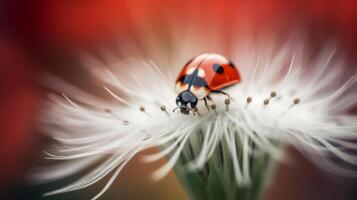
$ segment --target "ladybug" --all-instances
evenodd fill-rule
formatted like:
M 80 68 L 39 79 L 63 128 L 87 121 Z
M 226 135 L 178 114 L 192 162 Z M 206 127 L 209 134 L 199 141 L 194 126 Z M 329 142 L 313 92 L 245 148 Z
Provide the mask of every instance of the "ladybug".
M 173 110 L 180 109 L 181 114 L 189 114 L 190 110 L 194 114 L 198 111 L 197 107 L 198 100 L 204 100 L 207 109 L 209 110 L 207 100 L 213 101 L 212 100 L 209 93 L 219 93 L 225 95 L 230 99 L 230 96 L 221 90 L 227 87 L 239 83 L 241 80 L 238 70 L 232 62 L 223 56 L 216 54 L 202 54 L 192 59 L 186 63 L 178 76 L 176 81 L 175 90 L 178 95 L 176 101 L 177 107 Z M 229 105 L 229 100 L 226 100 L 226 104 Z

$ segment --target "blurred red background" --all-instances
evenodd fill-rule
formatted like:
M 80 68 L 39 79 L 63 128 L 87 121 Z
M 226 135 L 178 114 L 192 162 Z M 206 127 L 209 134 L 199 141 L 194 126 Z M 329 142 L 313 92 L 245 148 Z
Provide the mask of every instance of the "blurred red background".
M 25 176 L 37 162 L 45 139 L 35 130 L 35 119 L 41 106 L 41 100 L 46 92 L 37 82 L 38 77 L 44 70 L 65 78 L 73 79 L 82 69 L 76 68 L 73 59 L 75 51 L 80 47 L 94 52 L 98 46 L 110 43 L 113 39 L 123 41 L 129 38 L 135 41 L 138 37 L 138 23 L 147 24 L 154 27 L 159 27 L 166 23 L 177 23 L 183 26 L 190 21 L 198 21 L 201 26 L 211 26 L 227 30 L 227 35 L 238 22 L 242 31 L 254 34 L 263 29 L 271 29 L 277 34 L 283 35 L 297 28 L 303 28 L 311 45 L 317 47 L 333 36 L 341 49 L 347 54 L 351 66 L 355 66 L 357 55 L 357 2 L 353 0 L 288 0 L 250 1 L 182 0 L 163 1 L 155 0 L 80 0 L 76 1 L 58 0 L 21 0 L 15 1 L 5 0 L 0 3 L 1 14 L 0 29 L 0 157 L 2 161 L 0 168 L 0 192 L 11 199 L 36 199 L 43 189 L 26 185 Z M 295 166 L 280 166 L 274 183 L 267 192 L 266 199 L 357 199 L 357 193 L 353 190 L 357 181 L 323 174 L 292 149 L 296 158 Z M 156 165 L 144 165 L 137 161 L 133 161 L 118 182 L 103 199 L 184 199 L 183 193 L 172 174 L 160 183 L 152 183 L 145 178 Z M 74 197 L 87 199 L 85 191 Z

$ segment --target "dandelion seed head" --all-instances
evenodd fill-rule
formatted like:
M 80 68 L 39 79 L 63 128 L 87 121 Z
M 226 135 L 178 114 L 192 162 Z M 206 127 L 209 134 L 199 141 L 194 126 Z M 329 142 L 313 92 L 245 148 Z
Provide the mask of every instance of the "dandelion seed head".
M 281 50 L 269 55 L 261 55 L 248 49 L 232 58 L 242 74 L 242 82 L 224 90 L 232 97 L 228 100 L 224 95 L 212 94 L 213 101 L 209 111 L 201 100 L 197 107 L 197 115 L 183 115 L 178 112 L 171 112 L 177 106 L 175 100 L 177 96 L 174 89 L 175 79 L 171 71 L 179 71 L 160 68 L 151 61 L 135 58 L 100 67 L 105 65 L 91 56 L 85 58 L 88 69 L 101 83 L 113 101 L 104 100 L 67 84 L 60 80 L 52 77 L 49 85 L 55 89 L 64 89 L 64 97 L 52 96 L 49 100 L 47 110 L 42 118 L 42 129 L 52 135 L 61 146 L 49 150 L 49 159 L 73 160 L 73 170 L 56 169 L 51 173 L 42 173 L 36 177 L 40 180 L 61 178 L 74 172 L 93 160 L 106 159 L 101 164 L 79 180 L 65 187 L 47 194 L 54 194 L 82 189 L 95 183 L 114 170 L 115 172 L 108 184 L 95 199 L 106 190 L 129 160 L 139 152 L 152 147 L 162 147 L 161 152 L 147 156 L 143 159 L 149 163 L 167 156 L 168 162 L 152 174 L 155 179 L 163 178 L 173 167 L 193 134 L 202 133 L 202 147 L 194 159 L 186 165 L 192 170 L 200 170 L 210 158 L 221 141 L 226 141 L 233 162 L 235 179 L 241 185 L 250 184 L 249 158 L 254 156 L 253 149 L 250 143 L 254 143 L 258 150 L 268 153 L 272 158 L 281 159 L 283 149 L 275 143 L 293 145 L 307 155 L 325 161 L 316 163 L 324 168 L 343 175 L 352 175 L 353 171 L 338 166 L 327 158 L 332 155 L 350 164 L 357 164 L 357 158 L 338 146 L 338 144 L 346 148 L 353 145 L 348 139 L 355 138 L 357 130 L 357 118 L 347 113 L 356 103 L 357 95 L 350 90 L 357 80 L 355 75 L 344 81 L 339 81 L 337 77 L 342 77 L 342 72 L 338 62 L 333 62 L 334 51 L 324 52 L 314 60 L 307 61 L 298 53 L 291 49 L 281 48 Z M 239 144 L 243 146 L 242 158 L 238 161 L 236 149 Z M 181 66 L 185 63 L 176 63 L 177 67 Z M 239 138 L 240 144 L 236 143 L 235 138 Z M 255 54 L 249 56 L 244 54 Z

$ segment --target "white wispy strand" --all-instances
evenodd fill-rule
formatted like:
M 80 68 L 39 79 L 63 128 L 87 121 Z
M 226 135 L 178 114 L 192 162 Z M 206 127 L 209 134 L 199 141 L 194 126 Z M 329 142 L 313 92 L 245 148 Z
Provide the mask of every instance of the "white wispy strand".
M 241 73 L 242 83 L 226 89 L 233 99 L 227 112 L 223 97 L 217 95 L 213 97 L 217 105 L 216 112 L 206 110 L 200 102 L 199 108 L 201 116 L 184 115 L 171 112 L 175 106 L 174 76 L 161 70 L 153 62 L 135 59 L 129 60 L 117 60 L 113 65 L 106 65 L 93 57 L 87 56 L 85 60 L 86 67 L 102 82 L 104 88 L 115 101 L 103 100 L 53 77 L 49 78 L 48 83 L 55 90 L 63 92 L 63 96 L 50 96 L 47 106 L 47 110 L 42 118 L 42 129 L 50 134 L 59 144 L 46 152 L 49 159 L 70 160 L 67 167 L 62 166 L 39 174 L 36 178 L 40 180 L 53 180 L 70 175 L 97 161 L 105 160 L 80 179 L 63 188 L 46 194 L 50 195 L 82 189 L 95 183 L 113 171 L 112 177 L 100 193 L 92 199 L 96 199 L 106 191 L 123 168 L 136 153 L 152 147 L 162 146 L 161 152 L 144 157 L 145 161 L 152 162 L 169 155 L 169 161 L 152 175 L 156 180 L 164 177 L 176 163 L 190 135 L 197 134 L 197 130 L 202 130 L 203 136 L 202 148 L 198 156 L 187 165 L 191 170 L 201 169 L 214 153 L 219 142 L 225 140 L 232 158 L 235 178 L 238 184 L 243 185 L 250 184 L 249 158 L 255 156 L 250 144 L 252 142 L 261 150 L 278 159 L 282 159 L 281 148 L 273 143 L 289 144 L 298 148 L 319 165 L 325 169 L 338 174 L 351 176 L 357 174 L 352 170 L 339 166 L 329 159 L 332 155 L 350 164 L 357 165 L 357 158 L 347 151 L 356 147 L 351 140 L 357 136 L 357 118 L 347 113 L 356 104 L 357 94 L 354 87 L 357 80 L 355 75 L 344 80 L 342 64 L 334 55 L 334 51 L 327 48 L 314 60 L 305 60 L 299 49 L 295 51 L 287 45 L 274 53 L 244 51 L 232 59 Z M 238 162 L 237 151 L 238 145 L 242 145 L 242 157 Z M 247 104 L 247 97 L 251 97 L 252 101 Z M 276 92 L 276 96 L 271 98 L 271 92 Z M 241 144 L 236 143 L 237 136 Z M 183 66 L 182 62 L 175 66 Z M 180 69 L 170 69 L 175 72 Z M 268 99 L 268 105 L 263 103 Z

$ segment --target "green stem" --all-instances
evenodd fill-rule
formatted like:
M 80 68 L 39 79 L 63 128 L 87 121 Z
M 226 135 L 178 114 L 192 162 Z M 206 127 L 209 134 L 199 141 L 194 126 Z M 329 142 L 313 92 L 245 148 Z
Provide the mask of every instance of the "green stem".
M 201 171 L 191 171 L 187 169 L 187 163 L 197 157 L 202 146 L 203 137 L 200 131 L 196 134 L 191 136 L 189 141 L 185 147 L 183 153 L 174 169 L 176 176 L 182 185 L 190 200 L 237 200 L 257 200 L 261 199 L 266 187 L 268 180 L 272 174 L 274 163 L 267 153 L 259 152 L 262 154 L 250 158 L 250 170 L 251 184 L 244 186 L 238 185 L 234 174 L 231 154 L 228 149 L 228 146 L 224 140 L 220 142 L 213 155 L 206 164 Z M 242 147 L 241 142 L 237 138 L 237 155 L 241 165 Z

